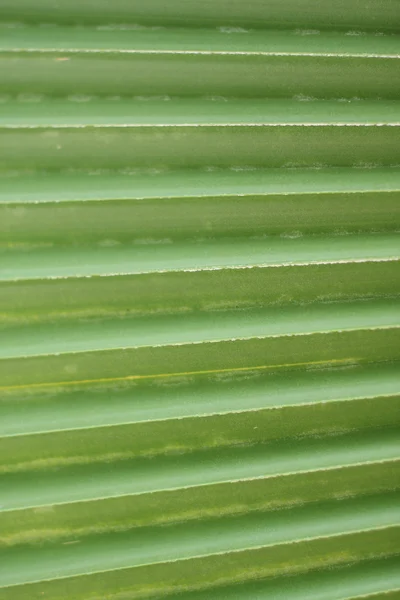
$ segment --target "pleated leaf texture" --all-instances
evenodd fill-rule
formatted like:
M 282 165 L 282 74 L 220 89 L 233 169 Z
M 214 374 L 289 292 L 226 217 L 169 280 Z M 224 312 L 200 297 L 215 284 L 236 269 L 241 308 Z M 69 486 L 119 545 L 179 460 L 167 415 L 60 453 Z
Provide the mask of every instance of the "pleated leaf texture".
M 399 421 L 400 417 L 399 254 L 400 208 L 400 4 L 398 0 L 58 0 L 1 0 L 0 35 L 0 600 L 180 600 L 396 600 L 400 598 Z

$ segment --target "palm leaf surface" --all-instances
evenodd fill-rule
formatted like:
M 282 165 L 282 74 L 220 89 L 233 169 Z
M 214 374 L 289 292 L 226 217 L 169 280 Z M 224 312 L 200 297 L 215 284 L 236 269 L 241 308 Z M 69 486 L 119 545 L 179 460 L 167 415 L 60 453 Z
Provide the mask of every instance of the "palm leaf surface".
M 400 191 L 398 2 L 394 0 L 333 2 L 174 1 L 59 2 L 2 1 L 0 109 L 0 237 L 1 396 L 0 401 L 0 600 L 133 598 L 335 600 L 399 598 L 399 368 L 399 199 Z

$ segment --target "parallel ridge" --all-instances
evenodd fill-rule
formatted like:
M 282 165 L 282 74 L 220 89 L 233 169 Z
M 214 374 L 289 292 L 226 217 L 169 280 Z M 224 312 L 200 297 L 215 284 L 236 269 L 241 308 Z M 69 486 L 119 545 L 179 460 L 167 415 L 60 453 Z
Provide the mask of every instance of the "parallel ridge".
M 0 256 L 0 600 L 131 598 L 337 600 L 399 598 L 399 475 L 400 360 L 399 327 L 400 66 L 399 9 L 395 0 L 334 2 L 182 1 L 57 2 L 2 2 L 0 53 Z

